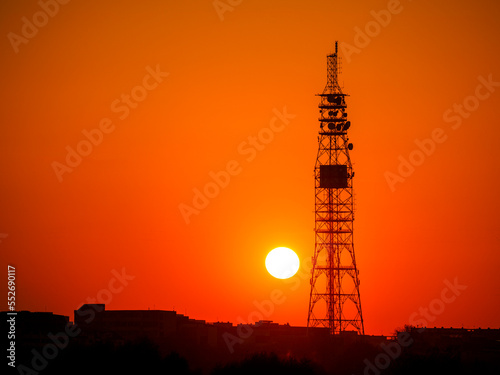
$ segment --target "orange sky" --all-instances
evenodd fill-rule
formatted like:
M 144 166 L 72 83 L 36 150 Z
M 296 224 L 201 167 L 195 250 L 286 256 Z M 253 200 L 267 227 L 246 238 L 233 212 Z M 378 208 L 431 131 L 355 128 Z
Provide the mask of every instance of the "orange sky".
M 317 151 L 318 97 L 326 82 L 326 54 L 332 52 L 335 39 L 343 42 L 342 81 L 348 98 L 356 203 L 355 244 L 366 333 L 391 333 L 394 328 L 409 323 L 411 315 L 440 297 L 447 279 L 468 287 L 429 322 L 430 326 L 500 327 L 498 214 L 500 210 L 499 147 L 500 66 L 499 34 L 500 5 L 491 1 L 376 1 L 354 2 L 323 0 L 231 1 L 219 1 L 217 11 L 212 0 L 160 1 L 74 1 L 46 8 L 54 16 L 44 16 L 37 0 L 21 3 L 0 3 L 1 54 L 0 141 L 0 259 L 5 277 L 8 263 L 17 266 L 17 310 L 51 311 L 73 317 L 73 310 L 91 298 L 111 296 L 108 309 L 175 309 L 194 318 L 237 322 L 255 316 L 256 304 L 269 299 L 275 288 L 284 294 L 265 317 L 284 324 L 306 325 L 309 294 L 308 268 L 288 282 L 272 278 L 263 267 L 266 254 L 276 246 L 291 247 L 303 261 L 314 255 L 314 191 L 313 170 Z M 194 189 L 203 190 L 212 180 L 210 173 L 225 170 L 229 162 L 234 175 L 187 224 L 178 206 L 193 205 Z M 397 173 L 401 155 L 406 161 L 411 156 L 421 165 L 390 187 L 386 176 Z M 69 146 L 89 155 L 73 162 L 72 171 L 54 172 L 54 162 L 65 164 Z M 420 161 L 416 141 L 430 138 L 437 130 L 446 140 L 435 144 Z M 121 291 L 109 292 L 114 270 L 135 276 Z M 82 131 L 93 132 L 95 145 L 90 148 Z M 286 107 L 289 118 L 273 120 Z M 261 136 L 266 142 L 252 145 L 252 138 Z M 2 282 L 0 293 L 6 295 L 6 282 Z M 372 35 L 362 39 L 359 29 Z M 100 125 L 108 132 L 98 136 Z M 480 82 L 490 79 L 489 89 Z

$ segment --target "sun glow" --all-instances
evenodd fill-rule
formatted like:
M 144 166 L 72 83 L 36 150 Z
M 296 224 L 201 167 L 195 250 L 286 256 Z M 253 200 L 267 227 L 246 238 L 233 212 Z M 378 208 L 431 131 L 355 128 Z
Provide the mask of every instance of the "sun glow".
M 284 247 L 278 247 L 269 252 L 266 258 L 265 262 L 266 268 L 271 275 L 276 278 L 282 279 L 286 279 L 292 277 L 298 271 L 300 264 L 299 258 L 296 253 L 292 250 L 288 248 Z

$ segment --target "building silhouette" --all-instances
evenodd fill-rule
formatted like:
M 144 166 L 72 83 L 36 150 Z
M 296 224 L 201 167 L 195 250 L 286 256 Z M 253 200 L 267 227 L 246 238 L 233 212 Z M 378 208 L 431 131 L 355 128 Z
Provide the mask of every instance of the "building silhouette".
M 92 370 L 102 362 L 108 361 L 106 368 L 116 369 L 120 364 L 124 369 L 121 373 L 141 373 L 144 365 L 165 358 L 167 369 L 180 368 L 184 371 L 198 370 L 207 374 L 216 368 L 222 368 L 229 364 L 245 361 L 260 353 L 272 353 L 280 358 L 306 359 L 328 372 L 339 374 L 362 374 L 370 363 L 370 373 L 381 356 L 388 356 L 385 348 L 397 345 L 397 337 L 360 335 L 355 331 L 346 331 L 332 336 L 328 327 L 296 327 L 265 320 L 249 324 L 233 324 L 229 322 L 209 322 L 190 318 L 174 311 L 156 310 L 107 310 L 104 304 L 86 304 L 74 311 L 74 323 L 68 317 L 51 313 L 20 311 L 17 316 L 16 347 L 17 363 L 27 366 L 46 361 L 47 369 L 40 374 L 78 373 Z M 431 328 L 405 327 L 403 331 L 412 337 L 412 345 L 401 348 L 400 352 L 392 361 L 390 374 L 408 374 L 417 362 L 421 371 L 427 372 L 428 368 L 454 368 L 461 369 L 458 373 L 475 373 L 478 369 L 485 373 L 500 370 L 500 329 Z M 7 331 L 7 312 L 2 312 L 1 317 Z M 55 346 L 59 342 L 57 355 L 50 354 Z M 66 332 L 75 332 L 69 338 Z M 156 371 L 159 367 L 151 367 L 151 371 Z M 136 367 L 129 365 L 131 360 Z

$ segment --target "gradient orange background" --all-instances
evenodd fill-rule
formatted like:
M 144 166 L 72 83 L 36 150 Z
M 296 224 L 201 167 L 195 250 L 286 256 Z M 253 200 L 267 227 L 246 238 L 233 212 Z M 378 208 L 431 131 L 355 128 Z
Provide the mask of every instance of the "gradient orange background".
M 332 52 L 335 39 L 354 45 L 355 27 L 362 29 L 374 18 L 369 12 L 387 9 L 387 1 L 243 1 L 220 19 L 211 0 L 159 1 L 73 1 L 61 6 L 58 13 L 15 53 L 6 34 L 21 34 L 22 17 L 30 18 L 41 8 L 36 1 L 0 5 L 1 50 L 0 145 L 0 232 L 9 235 L 0 242 L 1 275 L 0 292 L 6 302 L 6 264 L 17 267 L 17 309 L 73 315 L 73 310 L 97 295 L 113 277 L 111 271 L 124 269 L 136 278 L 120 293 L 115 294 L 107 309 L 172 309 L 206 321 L 246 321 L 256 302 L 269 299 L 272 290 L 279 289 L 286 298 L 267 318 L 280 323 L 306 325 L 309 296 L 309 278 L 297 276 L 287 282 L 272 278 L 263 267 L 266 254 L 276 246 L 293 248 L 302 260 L 312 257 L 314 248 L 314 192 L 313 169 L 317 151 L 318 97 L 326 82 L 326 54 Z M 446 278 L 469 286 L 430 326 L 500 327 L 499 280 L 499 120 L 500 90 L 494 92 L 454 131 L 442 114 L 474 93 L 480 75 L 500 82 L 500 5 L 492 1 L 402 1 L 402 9 L 360 52 L 343 61 L 342 81 L 349 98 L 356 199 L 355 244 L 366 333 L 388 333 L 409 322 L 409 316 L 440 296 Z M 191 204 L 194 188 L 201 189 L 211 180 L 208 172 L 223 170 L 229 160 L 239 161 L 242 171 L 187 225 L 180 215 L 179 204 Z M 397 171 L 400 155 L 406 158 L 416 148 L 414 140 L 429 138 L 434 128 L 442 128 L 449 138 L 392 193 L 383 173 Z M 110 118 L 117 127 L 60 183 L 50 164 L 65 161 L 67 145 L 75 148 L 84 137 L 81 131 L 97 128 L 102 118 Z M 111 103 L 141 83 L 148 66 L 158 66 L 170 75 L 123 121 L 110 109 Z M 274 109 L 283 110 L 297 116 L 249 163 L 237 146 L 269 125 Z

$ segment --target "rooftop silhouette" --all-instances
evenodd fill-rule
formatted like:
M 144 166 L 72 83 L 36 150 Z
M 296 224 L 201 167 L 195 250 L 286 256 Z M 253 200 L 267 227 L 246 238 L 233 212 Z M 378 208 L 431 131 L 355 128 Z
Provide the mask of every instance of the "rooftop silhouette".
M 328 328 L 297 327 L 265 320 L 250 324 L 235 324 L 228 322 L 209 322 L 190 318 L 175 311 L 157 310 L 107 310 L 104 304 L 84 304 L 74 312 L 74 323 L 66 316 L 45 312 L 21 311 L 17 313 L 17 364 L 24 367 L 22 373 L 29 373 L 28 368 L 43 374 L 73 373 L 142 373 L 155 372 L 186 374 L 190 373 L 223 374 L 243 373 L 244 368 L 268 370 L 295 368 L 297 374 L 335 373 L 340 374 L 377 374 L 383 370 L 391 374 L 409 373 L 409 369 L 417 368 L 428 373 L 455 368 L 460 373 L 490 372 L 499 370 L 500 346 L 500 329 L 428 328 L 407 326 L 392 337 L 360 335 L 355 331 L 347 331 L 337 335 L 331 335 Z M 2 321 L 7 322 L 7 312 L 2 312 Z M 109 370 L 118 368 L 122 371 Z

